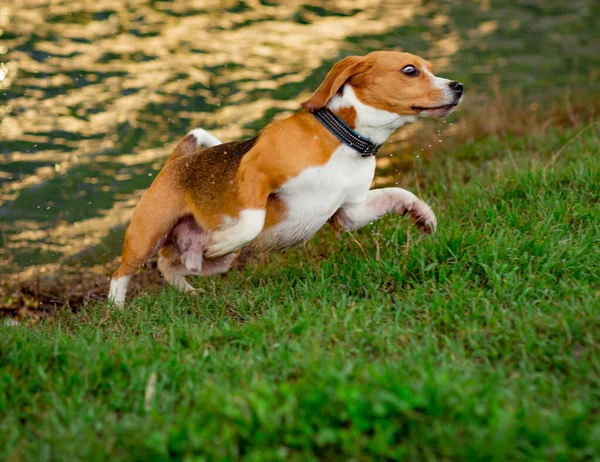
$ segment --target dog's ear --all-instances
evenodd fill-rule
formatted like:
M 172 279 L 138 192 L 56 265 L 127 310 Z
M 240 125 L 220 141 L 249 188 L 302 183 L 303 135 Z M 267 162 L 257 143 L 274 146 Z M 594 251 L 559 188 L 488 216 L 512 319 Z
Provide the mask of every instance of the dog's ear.
M 313 94 L 310 99 L 302 103 L 302 106 L 312 112 L 326 106 L 327 103 L 346 82 L 352 77 L 365 71 L 370 66 L 364 56 L 348 56 L 335 64 L 326 76 L 324 80 L 318 88 Z

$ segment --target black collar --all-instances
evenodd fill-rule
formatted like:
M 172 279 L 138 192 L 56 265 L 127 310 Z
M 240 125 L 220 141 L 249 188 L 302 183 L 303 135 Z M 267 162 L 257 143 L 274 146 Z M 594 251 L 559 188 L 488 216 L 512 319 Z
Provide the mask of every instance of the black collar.
M 324 107 L 313 112 L 316 118 L 334 135 L 341 141 L 355 150 L 361 153 L 362 157 L 367 157 L 374 156 L 383 144 L 376 144 L 367 138 L 363 137 L 350 128 L 346 123 L 327 108 Z

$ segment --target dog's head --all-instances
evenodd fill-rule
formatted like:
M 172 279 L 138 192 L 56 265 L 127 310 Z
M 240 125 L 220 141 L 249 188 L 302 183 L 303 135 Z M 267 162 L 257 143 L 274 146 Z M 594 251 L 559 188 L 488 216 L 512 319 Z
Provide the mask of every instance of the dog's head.
M 413 54 L 391 51 L 377 51 L 364 56 L 349 56 L 336 63 L 327 75 L 322 83 L 309 100 L 303 103 L 304 107 L 312 111 L 322 108 L 348 83 L 361 103 L 371 107 L 401 116 L 444 117 L 450 113 L 460 101 L 463 93 L 463 84 L 434 76 L 431 63 Z

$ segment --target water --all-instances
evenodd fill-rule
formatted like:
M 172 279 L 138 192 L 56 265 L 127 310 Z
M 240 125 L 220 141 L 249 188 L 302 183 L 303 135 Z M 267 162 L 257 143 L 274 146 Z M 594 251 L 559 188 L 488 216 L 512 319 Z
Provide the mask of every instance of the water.
M 274 2 L 253 0 L 244 2 L 199 0 L 187 2 L 99 0 L 20 0 L 0 7 L 0 271 L 25 275 L 51 273 L 61 265 L 103 263 L 120 253 L 124 228 L 139 195 L 147 188 L 177 140 L 193 127 L 204 127 L 225 141 L 253 136 L 269 119 L 298 110 L 300 101 L 315 89 L 333 63 L 347 54 L 362 54 L 379 49 L 400 49 L 420 54 L 433 61 L 437 73 L 464 82 L 469 91 L 487 92 L 493 84 L 519 88 L 524 94 L 559 95 L 564 89 L 593 84 L 598 78 L 600 51 L 595 31 L 600 30 L 600 6 L 596 0 L 548 1 L 443 1 L 327 0 Z

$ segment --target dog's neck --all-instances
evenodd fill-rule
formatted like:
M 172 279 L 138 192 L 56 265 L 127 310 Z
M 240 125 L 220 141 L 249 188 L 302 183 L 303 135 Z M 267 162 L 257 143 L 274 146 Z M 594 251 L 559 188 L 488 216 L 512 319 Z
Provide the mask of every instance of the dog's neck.
M 416 121 L 417 116 L 403 116 L 390 112 L 372 107 L 359 100 L 350 84 L 345 84 L 341 92 L 335 95 L 326 106 L 351 127 L 355 132 L 377 144 L 383 143 L 393 132 L 396 129 L 407 123 Z M 353 121 L 348 119 L 341 109 L 350 108 L 354 109 L 356 115 Z

